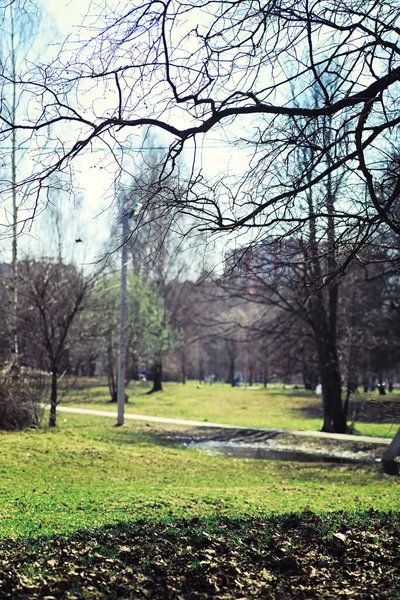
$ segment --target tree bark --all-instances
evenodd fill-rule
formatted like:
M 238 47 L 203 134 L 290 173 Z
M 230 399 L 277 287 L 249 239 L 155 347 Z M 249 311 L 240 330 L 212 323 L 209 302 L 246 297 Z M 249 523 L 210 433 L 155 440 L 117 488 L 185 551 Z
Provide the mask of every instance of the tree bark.
M 58 392 L 57 383 L 57 367 L 53 365 L 51 380 L 51 389 L 50 406 L 49 427 L 56 427 L 56 418 L 57 396 Z
M 235 340 L 228 340 L 226 343 L 226 349 L 229 361 L 228 366 L 228 375 L 225 383 L 231 384 L 232 388 L 236 386 L 235 374 L 236 362 L 236 344 Z
M 320 350 L 320 367 L 324 414 L 324 418 L 322 430 L 326 432 L 342 433 L 346 433 L 346 417 L 343 410 L 342 403 L 341 379 L 337 354 L 335 348 L 324 348 Z
M 254 381 L 254 368 L 252 365 L 249 369 L 249 373 L 248 382 L 249 386 L 252 386 Z
M 267 388 L 268 380 L 268 367 L 266 366 L 264 367 L 263 378 L 263 385 L 264 389 Z
M 323 413 L 323 424 L 322 431 L 340 433 L 346 433 L 346 418 L 343 411 L 341 393 L 341 380 L 337 346 L 337 314 L 339 283 L 335 281 L 327 285 L 326 291 L 322 291 L 320 284 L 323 274 L 318 238 L 313 197 L 311 192 L 308 196 L 309 220 L 310 233 L 309 237 L 310 249 L 310 270 L 309 277 L 315 288 L 311 297 L 310 310 L 310 316 L 316 344 L 322 389 Z M 337 269 L 335 251 L 335 228 L 333 213 L 334 196 L 331 177 L 327 178 L 326 197 L 326 207 L 328 215 L 327 234 L 327 254 L 326 259 L 330 273 L 335 273 Z M 330 128 L 326 127 L 326 135 L 329 139 Z M 327 163 L 330 164 L 331 158 L 327 155 Z
M 389 473 L 394 475 L 399 473 L 399 467 L 398 463 L 395 463 L 395 458 L 400 455 L 400 428 L 396 435 L 382 457 L 382 461 L 385 472 Z
M 314 368 L 309 366 L 305 361 L 303 364 L 302 374 L 305 390 L 315 391 L 318 383 L 318 374 Z
M 110 396 L 110 402 L 117 402 L 117 384 L 114 369 L 113 353 L 112 344 L 112 334 L 110 331 L 110 335 L 109 342 L 107 348 L 107 375 L 108 385 Z
M 386 395 L 386 392 L 385 385 L 383 381 L 382 373 L 379 373 L 378 380 L 378 390 L 380 395 Z
M 234 387 L 236 386 L 235 373 L 235 356 L 236 355 L 232 354 L 229 357 L 229 363 L 228 372 L 227 383 Z
M 159 360 L 154 363 L 152 370 L 153 380 L 153 386 L 151 390 L 147 393 L 153 393 L 157 392 L 162 391 L 162 360 Z
M 322 389 L 323 411 L 323 424 L 322 431 L 327 432 L 342 433 L 346 433 L 347 428 L 346 417 L 343 410 L 340 369 L 337 347 L 336 324 L 335 315 L 330 314 L 329 325 L 325 312 L 322 297 L 317 295 L 314 301 L 314 313 L 315 335 Z
M 205 379 L 205 374 L 204 361 L 201 357 L 199 360 L 199 382 L 200 384 L 204 383 Z
M 182 348 L 181 355 L 181 380 L 182 384 L 186 384 L 187 379 L 186 360 L 186 355 L 185 348 Z

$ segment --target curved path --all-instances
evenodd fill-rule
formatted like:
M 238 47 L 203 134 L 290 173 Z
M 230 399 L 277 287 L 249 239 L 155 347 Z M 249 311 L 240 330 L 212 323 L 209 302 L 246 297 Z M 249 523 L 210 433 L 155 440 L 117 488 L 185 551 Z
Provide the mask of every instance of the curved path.
M 180 419 L 125 413 L 125 420 L 135 420 L 149 422 L 186 426 L 239 430 L 239 429 L 248 430 L 261 431 L 271 433 L 283 433 L 297 436 L 332 439 L 343 441 L 359 442 L 375 444 L 383 444 L 388 445 L 392 442 L 392 438 L 383 438 L 364 436 L 358 436 L 347 434 L 340 434 L 328 433 L 317 431 L 311 431 L 283 429 L 272 429 L 256 427 L 241 426 L 230 424 L 213 423 L 211 422 Z M 58 406 L 56 411 L 68 413 L 117 418 L 117 412 Z

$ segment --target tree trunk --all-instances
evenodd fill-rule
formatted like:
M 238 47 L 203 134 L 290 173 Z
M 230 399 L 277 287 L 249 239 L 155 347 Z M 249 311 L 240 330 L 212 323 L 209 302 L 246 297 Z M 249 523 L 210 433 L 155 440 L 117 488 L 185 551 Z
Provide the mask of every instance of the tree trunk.
M 186 362 L 186 353 L 184 347 L 181 352 L 181 380 L 182 384 L 186 384 L 187 379 Z
M 226 340 L 226 350 L 229 362 L 228 367 L 228 375 L 225 383 L 231 384 L 232 388 L 236 386 L 235 374 L 236 364 L 236 344 L 235 340 Z
M 233 387 L 237 386 L 236 385 L 235 374 L 235 356 L 236 355 L 232 354 L 229 357 L 228 377 L 226 382 L 232 386 Z
M 117 402 L 117 383 L 115 374 L 114 369 L 114 364 L 112 342 L 112 333 L 110 333 L 109 343 L 107 347 L 107 375 L 108 385 L 110 396 L 110 402 Z
M 263 385 L 264 389 L 267 388 L 268 380 L 268 369 L 265 365 L 263 375 Z
M 311 366 L 304 362 L 303 365 L 302 374 L 305 390 L 315 391 L 318 383 L 318 378 L 319 380 L 318 374 L 315 369 Z
M 343 411 L 347 422 L 348 419 L 349 421 L 350 412 L 349 408 L 350 404 L 350 399 L 352 395 L 356 392 L 358 386 L 356 381 L 349 376 L 347 387 L 346 396 Z
M 254 368 L 252 365 L 249 369 L 249 373 L 248 382 L 249 386 L 252 386 L 254 381 Z
M 328 307 L 325 306 L 322 293 L 318 290 L 314 298 L 313 316 L 314 330 L 322 388 L 323 408 L 323 423 L 322 432 L 346 433 L 347 427 L 346 416 L 343 410 L 340 369 L 337 346 L 337 301 L 338 287 L 335 283 L 328 291 Z
M 378 390 L 380 395 L 386 395 L 385 383 L 383 381 L 382 373 L 379 373 L 378 380 Z
M 316 329 L 316 341 L 322 389 L 323 409 L 323 424 L 322 431 L 327 432 L 342 433 L 346 433 L 346 416 L 343 411 L 340 369 L 335 337 L 330 335 L 328 328 L 325 328 L 322 320 L 319 328 Z
M 56 418 L 57 396 L 58 391 L 57 386 L 57 367 L 53 365 L 51 380 L 51 387 L 50 408 L 49 427 L 56 427 Z
M 154 363 L 152 370 L 153 380 L 153 386 L 151 390 L 147 393 L 153 393 L 157 392 L 162 391 L 162 360 L 159 360 Z
M 205 374 L 204 361 L 201 357 L 199 360 L 199 382 L 200 384 L 204 383 L 205 379 Z
M 382 457 L 382 461 L 385 472 L 395 475 L 399 474 L 399 467 L 398 463 L 395 463 L 395 458 L 400 455 L 400 428 L 396 435 Z
M 334 184 L 331 171 L 329 169 L 326 181 L 326 194 L 327 226 L 326 233 L 327 237 L 326 260 L 329 274 L 333 274 L 333 280 L 328 284 L 324 293 L 320 288 L 322 271 L 319 243 L 317 232 L 316 221 L 312 218 L 310 224 L 312 228 L 310 238 L 316 288 L 314 306 L 314 324 L 322 388 L 324 416 L 322 431 L 340 433 L 345 433 L 347 429 L 346 417 L 343 411 L 340 368 L 338 354 L 337 329 L 339 286 L 339 281 L 337 275 L 336 243 L 335 232 L 334 207 L 337 191 Z M 323 131 L 325 147 L 328 148 L 331 142 L 332 131 L 330 117 L 325 117 Z M 326 157 L 326 166 L 332 166 L 332 156 L 327 152 Z M 310 196 L 310 216 L 315 216 L 313 202 Z

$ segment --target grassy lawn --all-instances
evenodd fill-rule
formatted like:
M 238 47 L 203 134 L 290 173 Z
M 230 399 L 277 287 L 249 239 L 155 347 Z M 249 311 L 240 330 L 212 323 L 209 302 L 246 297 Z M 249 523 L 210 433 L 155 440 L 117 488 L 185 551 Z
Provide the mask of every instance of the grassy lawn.
M 385 591 L 371 598 L 400 598 L 398 552 L 400 540 L 399 514 L 389 512 L 399 510 L 400 479 L 383 474 L 378 466 L 272 462 L 209 456 L 166 440 L 166 427 L 129 422 L 124 428 L 114 428 L 107 418 L 59 414 L 59 428 L 1 434 L 0 547 L 0 597 L 18 599 L 54 597 L 58 599 L 183 598 L 338 598 L 346 588 L 348 598 L 365 598 L 365 585 Z
M 106 418 L 68 415 L 67 421 L 61 419 L 58 431 L 41 430 L 1 435 L 2 452 L 0 458 L 1 484 L 0 537 L 33 537 L 45 534 L 68 533 L 83 527 L 97 527 L 122 520 L 155 519 L 215 515 L 261 514 L 265 512 L 283 513 L 308 509 L 319 512 L 330 510 L 395 510 L 399 508 L 399 480 L 382 474 L 378 466 L 342 465 L 274 462 L 270 461 L 240 460 L 205 455 L 195 450 L 169 445 L 157 435 L 157 430 L 130 422 L 125 428 L 114 428 Z
M 321 399 L 310 392 L 290 388 L 285 390 L 281 384 L 270 385 L 266 388 L 235 388 L 219 383 L 198 387 L 196 382 L 189 382 L 185 385 L 173 383 L 164 383 L 164 392 L 152 395 L 147 394 L 148 389 L 133 383 L 128 390 L 129 402 L 126 406 L 127 412 L 164 417 L 175 418 L 269 428 L 320 430 L 322 423 Z M 367 398 L 358 394 L 352 404 L 353 408 L 358 404 L 358 419 L 356 423 L 356 429 L 359 434 L 384 437 L 393 437 L 400 425 L 400 392 L 378 398 L 377 393 L 369 394 Z M 108 403 L 109 397 L 106 385 L 97 385 L 88 379 L 80 382 L 75 388 L 68 391 L 63 401 L 65 405 L 113 411 L 117 410 L 115 405 Z M 368 413 L 373 409 L 373 422 L 368 422 Z M 398 403 L 398 410 L 386 406 L 394 402 Z
M 114 428 L 108 418 L 59 414 L 59 428 L 1 434 L 0 475 L 0 597 L 19 600 L 51 598 L 70 600 L 148 598 L 338 598 L 346 588 L 348 598 L 365 598 L 365 587 L 385 591 L 370 598 L 400 598 L 398 549 L 400 542 L 399 512 L 399 503 L 400 479 L 383 474 L 379 466 L 279 462 L 209 456 L 167 440 L 167 426 L 152 426 L 132 421 L 122 428 Z

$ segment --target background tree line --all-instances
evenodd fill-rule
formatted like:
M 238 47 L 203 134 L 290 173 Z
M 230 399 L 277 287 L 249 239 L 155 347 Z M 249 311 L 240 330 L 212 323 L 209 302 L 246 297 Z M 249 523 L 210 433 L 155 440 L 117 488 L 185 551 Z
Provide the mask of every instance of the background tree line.
M 324 430 L 346 431 L 348 395 L 343 396 L 343 384 L 350 392 L 361 378 L 377 378 L 382 394 L 384 373 L 397 364 L 396 350 L 388 357 L 398 331 L 392 317 L 398 312 L 397 290 L 400 222 L 399 218 L 398 92 L 400 79 L 398 29 L 399 6 L 392 0 L 382 2 L 346 0 L 334 4 L 320 0 L 310 6 L 308 2 L 268 2 L 264 5 L 243 0 L 228 6 L 223 2 L 216 2 L 211 13 L 207 3 L 173 1 L 164 5 L 152 1 L 119 8 L 116 14 L 100 14 L 94 31 L 86 30 L 88 41 L 83 47 L 78 38 L 73 53 L 67 44 L 49 61 L 17 62 L 2 60 L 1 97 L 19 99 L 17 115 L 10 100 L 3 106 L 0 137 L 5 149 L 10 142 L 15 151 L 11 161 L 3 150 L 4 160 L 15 174 L 3 180 L 2 192 L 16 204 L 15 190 L 38 206 L 53 174 L 64 174 L 63 187 L 71 190 L 79 160 L 98 142 L 106 160 L 115 160 L 116 181 L 129 173 L 133 178 L 137 170 L 131 144 L 140 127 L 161 131 L 167 140 L 155 162 L 148 161 L 145 179 L 136 183 L 136 195 L 145 197 L 143 213 L 131 234 L 145 270 L 161 300 L 162 325 L 176 324 L 188 351 L 181 352 L 180 368 L 182 376 L 191 370 L 190 348 L 201 345 L 207 330 L 212 341 L 209 350 L 198 351 L 199 377 L 209 353 L 226 358 L 229 381 L 235 382 L 240 363 L 239 348 L 260 346 L 268 358 L 262 369 L 269 374 L 285 340 L 287 349 L 276 369 L 295 360 L 297 343 L 309 385 L 321 382 L 324 413 Z M 212 279 L 209 286 L 213 306 L 200 315 L 193 311 L 187 334 L 183 308 L 173 311 L 176 284 L 192 283 L 196 278 L 173 274 L 175 253 L 164 249 L 178 246 L 177 232 L 185 239 L 193 228 L 212 235 L 222 233 L 238 240 L 232 254 L 253 252 L 252 277 L 258 284 L 249 286 L 234 273 L 219 288 Z M 197 141 L 206 142 L 214 137 L 223 142 L 226 153 L 242 148 L 241 167 L 238 173 L 221 172 L 210 177 L 203 167 L 204 152 L 197 152 Z M 33 173 L 16 176 L 15 164 L 25 151 L 21 140 L 30 140 L 27 156 L 33 163 Z M 160 387 L 166 352 L 160 351 L 152 366 Z M 16 332 L 18 289 L 14 284 L 14 349 L 18 348 Z M 273 280 L 263 273 L 268 253 L 274 257 Z M 188 151 L 193 161 L 183 178 L 179 169 Z M 96 81 L 96 88 L 88 93 L 88 81 Z M 17 260 L 13 254 L 13 271 L 15 280 Z M 104 95 L 107 101 L 100 105 L 95 100 Z

